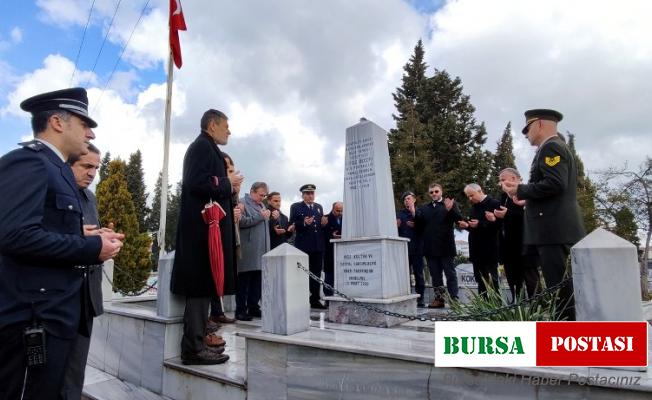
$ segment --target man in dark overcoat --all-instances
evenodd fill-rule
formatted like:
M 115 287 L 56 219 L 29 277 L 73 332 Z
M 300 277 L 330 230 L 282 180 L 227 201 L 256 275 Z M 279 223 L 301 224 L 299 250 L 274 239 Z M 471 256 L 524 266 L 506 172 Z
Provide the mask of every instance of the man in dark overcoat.
M 326 283 L 332 286 L 334 285 L 334 266 L 335 262 L 334 257 L 334 243 L 331 242 L 331 239 L 341 239 L 343 208 L 343 203 L 338 201 L 333 203 L 330 213 L 324 216 L 322 220 L 327 222 L 323 227 L 323 234 L 325 242 L 324 263 L 323 267 L 324 271 L 324 279 Z M 332 296 L 333 294 L 332 290 L 324 288 L 324 296 Z
M 88 99 L 85 89 L 73 88 L 38 95 L 21 102 L 21 109 L 32 113 L 32 129 L 36 138 L 0 158 L 0 290 L 0 399 L 57 399 L 61 393 L 66 363 L 77 334 L 90 335 L 83 311 L 88 306 L 82 293 L 82 283 L 88 270 L 85 266 L 95 264 L 113 257 L 121 250 L 123 236 L 112 232 L 105 232 L 84 236 L 82 225 L 82 209 L 74 176 L 67 162 L 69 157 L 87 153 L 88 144 L 95 136 L 91 129 L 98 125 L 88 116 Z M 44 353 L 45 358 L 27 356 Z
M 493 211 L 500 208 L 500 202 L 485 194 L 478 184 L 473 183 L 465 186 L 464 192 L 472 205 L 469 221 L 460 221 L 460 227 L 469 231 L 468 235 L 470 260 L 473 266 L 474 277 L 478 285 L 478 293 L 485 296 L 487 291 L 485 282 L 491 284 L 494 290 L 500 290 L 498 276 L 498 225 L 495 221 Z M 491 220 L 486 216 L 490 215 Z
M 84 229 L 86 233 L 99 233 L 100 225 L 96 197 L 89 188 L 95 177 L 100 165 L 100 150 L 91 143 L 88 147 L 88 154 L 70 157 L 68 163 L 71 167 L 78 188 L 83 217 Z M 78 333 L 65 368 L 65 377 L 61 396 L 63 400 L 81 399 L 90 344 L 90 337 Z M 88 333 L 92 334 L 93 318 L 103 314 L 102 275 L 102 264 L 88 265 L 81 292 L 87 297 L 85 303 L 89 306 L 85 308 Z
M 228 360 L 228 356 L 220 353 L 224 348 L 212 349 L 205 345 L 204 338 L 211 296 L 217 296 L 209 259 L 208 240 L 208 225 L 204 222 L 201 212 L 210 200 L 218 202 L 226 214 L 219 223 L 224 257 L 224 294 L 235 294 L 237 273 L 235 251 L 233 209 L 232 195 L 244 179 L 239 173 L 227 174 L 224 157 L 218 145 L 226 145 L 230 134 L 227 115 L 217 110 L 211 109 L 205 112 L 201 120 L 201 132 L 188 148 L 184 157 L 179 223 L 178 221 L 176 250 L 171 279 L 171 291 L 176 294 L 186 296 L 184 316 L 184 330 L 181 346 L 182 362 L 186 364 L 218 364 Z
M 295 226 L 296 237 L 295 238 L 295 247 L 309 255 L 309 271 L 319 277 L 321 276 L 324 250 L 324 241 L 322 227 L 326 223 L 322 223 L 323 207 L 314 201 L 316 186 L 313 184 L 307 184 L 300 187 L 303 201 L 292 204 L 290 210 L 290 224 Z M 320 283 L 310 278 L 309 285 L 310 296 L 309 300 L 312 308 L 321 309 L 327 308 L 320 302 Z
M 503 189 L 507 194 L 526 201 L 525 209 L 524 244 L 533 246 L 537 253 L 547 287 L 554 286 L 562 282 L 567 275 L 567 263 L 570 247 L 580 240 L 585 234 L 577 201 L 577 166 L 574 156 L 557 131 L 557 124 L 563 117 L 560 112 L 548 109 L 533 109 L 525 112 L 526 124 L 522 131 L 527 137 L 531 145 L 538 147 L 531 166 L 529 182 L 525 184 L 503 182 Z M 565 283 L 561 289 L 557 305 L 560 312 L 559 316 L 568 320 L 574 320 L 575 316 L 572 283 Z

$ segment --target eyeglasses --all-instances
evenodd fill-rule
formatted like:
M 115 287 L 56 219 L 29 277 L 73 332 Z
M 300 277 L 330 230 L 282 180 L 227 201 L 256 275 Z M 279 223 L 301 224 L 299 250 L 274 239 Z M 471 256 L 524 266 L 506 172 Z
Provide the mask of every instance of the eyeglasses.
M 525 135 L 527 135 L 529 131 L 530 126 L 535 122 L 540 120 L 540 118 L 535 118 L 527 123 L 525 127 L 523 128 L 522 133 Z
M 433 194 L 440 193 L 440 190 L 433 190 L 429 191 L 429 194 Z

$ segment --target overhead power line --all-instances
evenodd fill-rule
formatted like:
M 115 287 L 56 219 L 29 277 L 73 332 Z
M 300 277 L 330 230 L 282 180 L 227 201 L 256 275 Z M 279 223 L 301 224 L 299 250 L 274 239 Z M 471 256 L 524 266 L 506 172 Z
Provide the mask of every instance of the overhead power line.
M 140 15 L 133 28 L 130 34 L 128 39 L 125 43 L 121 50 L 120 54 L 114 65 L 112 70 L 104 86 L 96 103 L 95 104 L 91 113 L 92 114 L 99 104 L 101 100 L 103 95 L 107 88 L 123 56 L 125 51 L 129 44 L 135 31 L 139 24 L 149 4 L 150 0 L 148 0 L 141 11 Z
M 97 65 L 99 59 L 103 50 L 103 48 L 107 40 L 109 34 L 113 25 L 114 20 L 117 13 L 122 0 L 118 0 L 113 15 L 106 33 L 97 55 L 94 62 L 91 72 L 94 72 Z
M 69 86 L 72 86 L 72 84 L 76 70 L 80 54 L 84 43 L 87 30 L 88 27 L 90 22 L 92 13 L 94 6 L 95 0 L 93 0 L 90 8 L 86 24 L 84 28 L 84 29 L 81 41 L 75 60 L 74 64 L 74 68 L 71 76 Z

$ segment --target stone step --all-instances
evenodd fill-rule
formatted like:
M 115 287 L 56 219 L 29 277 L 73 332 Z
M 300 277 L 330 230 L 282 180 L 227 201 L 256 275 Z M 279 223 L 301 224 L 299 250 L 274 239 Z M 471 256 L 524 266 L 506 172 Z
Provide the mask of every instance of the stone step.
M 85 383 L 82 395 L 82 399 L 87 400 L 170 400 L 170 398 L 152 392 L 148 390 L 130 383 L 122 381 L 115 377 L 90 366 L 87 365 Z

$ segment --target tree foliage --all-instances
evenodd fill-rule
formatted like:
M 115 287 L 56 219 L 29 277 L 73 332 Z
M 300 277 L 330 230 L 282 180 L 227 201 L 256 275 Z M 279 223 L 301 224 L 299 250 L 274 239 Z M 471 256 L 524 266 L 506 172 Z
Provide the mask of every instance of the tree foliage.
M 108 166 L 111 160 L 111 156 L 109 151 L 107 151 L 101 161 L 99 171 L 99 182 L 97 183 L 101 182 L 106 179 L 106 178 L 108 174 Z
M 125 170 L 126 179 L 127 183 L 127 187 L 132 197 L 133 204 L 134 204 L 140 232 L 147 232 L 146 221 L 150 210 L 147 206 L 147 197 L 146 188 L 144 180 L 144 173 L 142 165 L 142 155 L 139 149 L 136 152 L 131 154 L 130 158 Z
M 567 131 L 568 139 L 568 145 L 575 159 L 577 167 L 577 198 L 586 232 L 590 233 L 599 226 L 595 203 L 596 189 L 589 177 L 585 174 L 584 165 L 579 155 L 576 150 L 575 143 L 575 135 Z
M 485 192 L 492 194 L 495 197 L 499 197 L 501 193 L 498 183 L 499 181 L 498 176 L 501 171 L 506 168 L 516 168 L 515 157 L 513 153 L 513 139 L 511 131 L 511 122 L 508 122 L 499 141 L 497 143 L 496 151 L 493 157 L 492 169 L 488 185 Z
M 181 197 L 181 183 L 178 183 L 175 193 L 171 191 L 171 185 L 168 186 L 165 240 L 165 247 L 167 252 L 174 250 L 176 243 L 176 230 L 179 216 Z M 160 249 L 158 243 L 158 234 L 160 223 L 161 193 L 162 189 L 162 178 L 161 173 L 159 173 L 154 192 L 154 198 L 152 204 L 152 209 L 147 221 L 147 228 L 152 234 L 152 238 L 153 242 L 152 247 L 151 264 L 153 270 L 157 270 Z
M 597 213 L 603 225 L 614 232 L 618 231 L 626 235 L 634 229 L 629 219 L 628 210 L 632 215 L 637 228 L 645 232 L 645 242 L 643 246 L 641 269 L 641 289 L 644 297 L 647 297 L 647 266 L 649 262 L 650 245 L 652 237 L 652 158 L 648 157 L 636 170 L 628 169 L 627 165 L 620 167 L 612 167 L 606 170 L 597 172 L 600 178 L 598 186 L 601 189 L 596 192 Z
M 116 289 L 122 292 L 131 293 L 136 292 L 144 286 L 151 270 L 149 261 L 150 253 L 150 238 L 148 234 L 139 232 L 137 216 L 131 196 L 127 188 L 125 173 L 126 165 L 120 158 L 109 162 L 105 179 L 98 184 L 97 191 L 98 212 L 100 217 L 101 226 L 108 226 L 112 223 L 115 231 L 125 233 L 124 245 L 115 260 L 114 283 Z
M 435 70 L 432 76 L 426 76 L 427 65 L 424 61 L 424 49 L 420 40 L 415 47 L 414 53 L 405 67 L 401 85 L 393 95 L 397 112 L 394 116 L 397 126 L 389 132 L 389 148 L 395 194 L 397 199 L 404 190 L 411 190 L 415 192 L 419 201 L 429 200 L 426 193 L 429 182 L 439 182 L 448 196 L 459 199 L 463 198 L 463 188 L 467 183 L 474 182 L 484 187 L 488 184 L 491 172 L 492 154 L 481 147 L 486 143 L 487 133 L 483 123 L 478 124 L 473 115 L 475 109 L 471 103 L 469 96 L 464 94 L 462 83 L 459 77 L 453 78 L 444 70 Z M 461 202 L 462 207 L 466 207 L 466 202 Z

